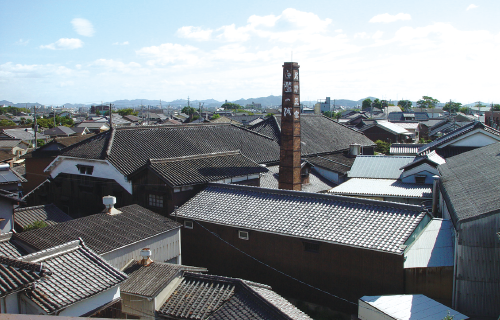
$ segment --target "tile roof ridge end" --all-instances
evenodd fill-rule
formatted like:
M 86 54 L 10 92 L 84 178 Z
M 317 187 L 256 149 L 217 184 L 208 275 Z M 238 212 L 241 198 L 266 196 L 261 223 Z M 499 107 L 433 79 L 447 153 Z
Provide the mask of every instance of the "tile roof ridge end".
M 111 152 L 112 147 L 115 134 L 115 129 L 116 128 L 112 127 L 108 130 L 110 131 L 110 136 L 107 142 L 106 150 L 105 153 L 105 157 L 108 158 Z
M 20 257 L 20 261 L 35 262 L 43 261 L 50 258 L 61 255 L 68 252 L 73 251 L 81 247 L 82 240 L 74 240 L 66 243 L 36 252 Z M 60 249 L 65 249 L 65 250 L 53 253 L 55 251 Z

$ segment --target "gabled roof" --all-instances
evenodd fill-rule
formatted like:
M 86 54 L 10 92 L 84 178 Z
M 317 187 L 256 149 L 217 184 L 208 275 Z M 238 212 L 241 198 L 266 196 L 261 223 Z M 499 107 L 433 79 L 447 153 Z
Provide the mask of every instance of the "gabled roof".
M 257 174 L 269 171 L 255 162 L 244 156 L 238 151 L 226 152 L 198 155 L 166 159 L 150 159 L 145 167 L 136 171 L 138 173 L 147 168 L 148 168 L 158 175 L 162 180 L 172 187 L 189 185 L 200 184 L 212 181 L 217 181 L 233 177 Z
M 34 140 L 34 136 L 33 129 L 31 128 L 17 128 L 13 129 L 3 129 L 3 133 L 8 136 L 15 139 L 19 139 L 25 141 L 29 141 Z M 47 137 L 40 133 L 37 133 L 37 139 L 44 139 Z
M 433 267 L 454 266 L 454 247 L 452 231 L 453 226 L 450 220 L 436 219 L 432 219 L 427 225 L 417 238 L 405 251 L 405 257 L 404 268 L 422 268 Z
M 23 242 L 36 250 L 41 250 L 64 244 L 69 241 L 81 238 L 85 241 L 88 247 L 99 254 L 105 253 L 180 227 L 180 224 L 140 206 L 135 204 L 119 208 L 122 213 L 114 215 L 110 215 L 106 213 L 100 213 L 64 222 L 43 228 L 15 234 L 12 239 Z
M 200 192 L 176 211 L 178 217 L 256 231 L 275 233 L 284 236 L 300 238 L 398 254 L 402 252 L 401 246 L 408 238 L 425 214 L 419 206 L 407 205 L 349 197 L 284 190 L 277 190 L 243 186 L 215 184 L 210 184 L 207 188 Z
M 27 180 L 9 167 L 7 170 L 0 170 L 0 185 L 3 184 L 9 184 L 23 182 L 27 182 Z
M 500 143 L 495 143 L 490 145 L 460 154 L 456 156 L 448 158 L 446 163 L 438 167 L 441 177 L 441 188 L 450 207 L 450 212 L 453 222 L 464 220 L 477 218 L 489 213 L 500 212 L 499 196 L 500 192 Z
M 359 155 L 356 158 L 348 174 L 349 178 L 367 178 L 390 179 L 398 179 L 403 171 L 401 168 L 402 167 L 414 161 L 415 156 L 381 156 Z
M 402 197 L 407 198 L 425 198 L 429 199 L 432 198 L 432 185 L 404 183 L 399 180 L 393 179 L 374 179 L 352 178 L 327 192 L 340 195 L 359 196 Z
M 48 136 L 61 135 L 69 136 L 70 135 L 74 135 L 75 133 L 75 131 L 68 127 L 64 126 L 60 126 L 50 129 L 48 129 L 44 131 L 44 135 Z
M 11 238 L 13 234 L 12 232 L 10 232 L 6 233 L 0 234 L 0 256 L 4 256 L 13 258 L 17 258 L 27 253 L 25 251 L 17 247 L 13 244 L 10 241 Z
M 312 319 L 283 298 L 275 293 L 267 286 L 243 280 L 219 276 L 190 273 L 185 273 L 183 280 L 159 310 L 159 314 L 177 319 L 218 319 L 222 320 L 251 319 L 302 319 L 307 320 Z
M 72 146 L 65 150 L 62 156 L 67 156 L 91 159 L 108 159 L 123 175 L 128 175 L 147 163 L 149 159 L 175 158 L 195 155 L 240 150 L 243 155 L 258 163 L 264 163 L 278 161 L 279 157 L 279 146 L 272 139 L 246 129 L 237 126 L 225 124 L 199 124 L 195 125 L 169 126 L 152 126 L 128 128 L 117 128 L 97 135 L 92 138 Z
M 433 141 L 425 145 L 420 148 L 418 154 L 424 154 L 433 150 L 447 143 L 474 130 L 483 130 L 488 133 L 498 136 L 498 140 L 500 141 L 500 131 L 494 129 L 480 122 L 471 122 L 466 125 L 455 130 Z
M 195 267 L 159 262 L 153 262 L 147 266 L 143 266 L 138 262 L 132 259 L 122 270 L 129 278 L 121 284 L 120 289 L 121 292 L 150 298 L 154 298 L 164 289 L 166 288 L 175 277 L 181 276 L 184 271 L 201 272 L 207 272 L 206 268 Z
M 23 200 L 19 198 L 19 194 L 16 192 L 11 192 L 6 190 L 0 189 L 0 198 L 9 200 L 10 202 L 14 203 L 23 202 Z
M 411 134 L 406 129 L 394 123 L 388 122 L 390 121 L 377 120 L 375 126 L 379 126 L 385 130 L 390 132 L 394 134 L 399 134 L 406 135 Z M 362 131 L 366 130 L 367 127 L 361 129 Z
M 423 163 L 427 163 L 436 168 L 439 165 L 446 163 L 446 162 L 447 161 L 434 151 L 431 151 L 431 152 L 424 155 L 415 157 L 414 161 L 400 168 L 403 170 L 408 170 L 417 166 Z
M 18 208 L 14 209 L 15 223 L 24 229 L 27 226 L 32 224 L 36 221 L 42 221 L 49 225 L 54 225 L 63 222 L 68 221 L 73 219 L 53 204 L 49 204 L 47 205 L 41 205 L 32 207 Z
M 123 116 L 123 118 L 131 122 L 138 122 L 142 119 L 138 117 L 133 115 L 125 115 L 127 116 Z
M 81 240 L 76 240 L 48 249 L 21 257 L 22 261 L 29 262 L 41 262 L 52 272 L 52 276 L 37 284 L 36 288 L 28 291 L 27 296 L 42 309 L 49 314 L 65 308 L 116 286 L 128 278 L 126 275 L 113 267 L 102 258 L 84 245 Z
M 5 296 L 24 289 L 28 287 L 32 284 L 45 277 L 51 275 L 51 272 L 42 267 L 40 263 L 25 262 L 17 259 L 0 255 L 0 297 L 5 297 Z
M 348 149 L 350 144 L 357 143 L 363 146 L 371 146 L 375 144 L 363 134 L 322 115 L 306 114 L 301 114 L 300 118 L 301 126 L 301 154 L 305 156 L 314 154 L 327 153 Z M 281 125 L 281 115 L 275 115 L 249 128 L 250 129 L 268 136 L 280 143 Z
M 320 175 L 313 171 L 310 171 L 309 176 L 309 183 L 306 184 L 302 184 L 302 191 L 314 193 L 319 192 L 324 192 L 336 185 L 326 179 L 325 179 Z M 269 172 L 264 173 L 261 177 L 260 182 L 260 186 L 264 188 L 279 189 L 279 165 L 266 167 L 269 169 Z
M 0 139 L 0 149 L 11 149 L 17 146 L 22 143 L 23 143 L 23 141 L 19 139 Z
M 307 158 L 307 162 L 311 163 L 313 166 L 322 168 L 331 171 L 343 174 L 347 173 L 351 168 L 352 164 L 354 163 L 355 157 L 351 157 L 343 153 L 335 153 L 335 154 L 312 157 Z

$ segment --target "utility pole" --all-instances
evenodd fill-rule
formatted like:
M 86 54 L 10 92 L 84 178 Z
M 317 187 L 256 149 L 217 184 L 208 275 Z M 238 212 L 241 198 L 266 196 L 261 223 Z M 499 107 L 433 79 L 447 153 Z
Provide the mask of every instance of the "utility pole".
M 114 128 L 113 127 L 112 116 L 112 105 L 110 102 L 109 109 L 109 121 L 110 129 Z
M 37 122 L 36 111 L 36 107 L 34 104 L 34 135 L 35 139 L 34 144 L 34 150 L 36 150 L 37 146 Z

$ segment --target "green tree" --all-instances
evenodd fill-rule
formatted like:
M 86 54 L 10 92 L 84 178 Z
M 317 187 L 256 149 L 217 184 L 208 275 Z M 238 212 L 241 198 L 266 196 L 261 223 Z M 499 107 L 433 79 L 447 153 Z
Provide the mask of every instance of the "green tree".
M 410 111 L 412 107 L 412 102 L 409 100 L 399 100 L 398 102 L 398 106 L 404 111 Z
M 455 113 L 459 111 L 462 106 L 462 103 L 449 101 L 450 102 L 447 102 L 443 108 L 444 111 L 447 111 L 451 113 Z
M 37 120 L 37 124 L 39 127 L 46 128 L 54 128 L 54 123 L 53 119 L 43 118 L 38 118 Z
M 491 104 L 491 111 L 500 111 L 500 104 Z
M 459 108 L 459 112 L 466 114 L 470 113 L 469 112 L 469 107 L 464 106 Z
M 380 100 L 377 98 L 374 100 L 373 100 L 372 104 L 371 104 L 373 108 L 377 108 L 381 109 L 382 108 L 382 104 Z
M 132 115 L 137 116 L 138 114 L 138 112 L 136 112 L 131 108 L 125 108 L 117 111 L 118 114 L 122 116 Z
M 381 102 L 381 107 L 384 108 L 388 107 L 389 104 L 388 104 L 387 100 L 383 100 L 379 101 Z
M 479 113 L 481 110 L 481 108 L 486 108 L 486 105 L 480 104 L 482 103 L 477 103 L 474 107 L 478 109 Z
M 36 221 L 29 225 L 24 228 L 23 227 L 23 232 L 37 229 L 43 228 L 48 226 L 46 222 L 37 220 L 38 221 Z
M 180 111 L 183 113 L 188 115 L 192 115 L 192 114 L 196 113 L 196 109 L 192 108 L 194 107 L 187 106 L 185 107 Z
M 238 104 L 232 103 L 224 103 L 221 107 L 221 108 L 228 109 L 233 109 L 235 110 L 242 109 L 243 111 L 244 107 Z
M 220 114 L 216 114 L 218 113 L 214 114 L 212 117 L 212 121 L 213 120 L 217 119 L 221 117 Z
M 385 142 L 381 140 L 376 140 L 375 143 L 377 145 L 375 149 L 375 152 L 382 153 L 388 155 L 390 152 L 390 148 L 391 144 L 389 142 Z
M 46 142 L 42 139 L 37 139 L 37 147 L 40 147 L 46 144 Z
M 440 101 L 429 96 L 423 96 L 422 99 L 418 100 L 417 103 L 417 107 L 424 109 L 434 109 L 436 106 Z
M 365 98 L 367 99 L 363 100 L 362 105 L 362 110 L 370 109 L 372 104 L 372 100 L 369 98 Z
M 13 121 L 9 120 L 7 120 L 3 119 L 5 120 L 0 120 L 0 126 L 14 126 L 16 125 Z

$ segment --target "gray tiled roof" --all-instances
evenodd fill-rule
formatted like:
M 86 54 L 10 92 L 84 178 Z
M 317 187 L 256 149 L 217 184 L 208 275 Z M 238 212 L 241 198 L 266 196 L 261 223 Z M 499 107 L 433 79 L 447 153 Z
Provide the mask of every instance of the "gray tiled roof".
M 287 301 L 276 294 L 270 294 L 270 287 L 257 284 L 238 279 L 218 276 L 187 273 L 181 283 L 166 301 L 159 311 L 160 315 L 181 319 L 219 319 L 223 320 L 242 319 L 299 319 L 310 320 L 310 318 L 292 305 Z
M 40 263 L 23 262 L 17 259 L 0 255 L 0 297 L 3 297 L 7 295 L 26 288 L 30 285 L 43 277 L 51 275 L 49 274 L 51 273 L 44 268 L 43 270 Z
M 19 145 L 22 141 L 23 140 L 17 139 L 1 139 L 0 142 L 0 148 L 6 148 L 10 149 Z
M 256 174 L 269 171 L 255 162 L 244 156 L 238 151 L 229 152 L 199 155 L 167 159 L 151 159 L 146 167 L 148 167 L 171 186 L 179 186 L 205 183 L 211 181 L 217 181 L 232 177 Z
M 204 272 L 208 271 L 205 268 L 193 267 L 167 263 L 154 262 L 147 266 L 143 266 L 138 261 L 133 260 L 122 269 L 124 273 L 128 275 L 128 279 L 120 285 L 120 291 L 126 293 L 138 295 L 153 298 L 157 296 L 174 278 L 181 275 L 183 271 Z
M 407 205 L 371 200 L 348 197 L 283 190 L 275 190 L 244 186 L 209 184 L 210 185 L 178 209 L 177 216 L 182 218 L 252 230 L 275 233 L 282 235 L 345 245 L 399 254 L 402 252 L 400 247 L 425 215 L 419 206 Z
M 419 149 L 418 154 L 424 154 L 433 150 L 444 144 L 449 142 L 458 137 L 463 135 L 476 129 L 482 129 L 489 133 L 490 133 L 499 137 L 498 139 L 500 140 L 500 131 L 494 129 L 480 122 L 470 122 L 470 123 L 451 132 L 423 146 Z
M 9 184 L 19 182 L 27 182 L 27 180 L 16 172 L 10 168 L 6 169 L 8 170 L 1 170 L 0 173 L 0 184 Z
M 314 171 L 310 171 L 309 176 L 309 183 L 305 184 L 302 184 L 302 192 L 311 192 L 313 193 L 326 191 L 335 186 L 335 184 L 325 179 L 320 175 Z M 279 165 L 274 166 L 268 166 L 269 172 L 262 174 L 260 182 L 260 186 L 264 188 L 279 189 Z
M 10 242 L 10 240 L 13 234 L 14 233 L 10 232 L 8 233 L 0 234 L 0 256 L 4 256 L 13 258 L 17 258 L 27 253 L 23 251 L 25 250 L 20 249 Z
M 352 164 L 354 163 L 355 157 L 350 157 L 343 153 L 337 153 L 335 154 L 318 156 L 316 157 L 310 157 L 305 159 L 314 166 L 317 167 L 323 168 L 327 170 L 343 174 L 347 173 L 351 168 Z
M 73 219 L 53 204 L 49 204 L 47 205 L 43 205 L 31 207 L 19 208 L 14 209 L 15 223 L 19 225 L 22 229 L 36 221 L 44 221 L 48 225 L 54 225 L 58 223 L 68 221 Z
M 258 163 L 267 163 L 279 160 L 279 145 L 271 139 L 246 129 L 237 126 L 225 124 L 199 124 L 197 125 L 138 127 L 130 128 L 119 128 L 99 134 L 90 139 L 72 146 L 65 150 L 63 155 L 90 159 L 107 159 L 123 174 L 128 175 L 147 163 L 148 159 L 157 159 L 172 158 L 195 155 L 240 150 L 242 154 Z
M 438 169 L 441 175 L 441 188 L 451 205 L 451 209 L 452 218 L 455 222 L 460 220 L 471 219 L 492 212 L 497 212 L 500 208 L 499 200 L 500 190 L 500 143 L 495 143 L 490 145 L 460 154 L 456 156 L 448 158 L 445 164 L 438 166 Z
M 10 137 L 17 139 L 19 139 L 25 141 L 29 141 L 34 140 L 34 133 L 33 129 L 29 128 L 18 128 L 14 129 L 3 129 L 3 133 Z M 46 139 L 47 137 L 40 133 L 37 133 L 37 139 Z
M 342 195 L 359 196 L 379 196 L 413 198 L 425 198 L 429 199 L 432 198 L 432 185 L 404 183 L 399 180 L 391 179 L 376 179 L 352 178 L 347 181 L 330 190 L 329 193 Z
M 369 156 L 361 155 L 357 156 L 348 174 L 349 178 L 367 178 L 390 179 L 398 179 L 403 171 L 401 168 L 406 165 L 412 162 L 416 158 L 413 156 Z
M 95 253 L 87 248 L 79 239 L 68 243 L 22 257 L 22 261 L 35 262 L 40 262 L 52 272 L 52 276 L 37 284 L 36 288 L 32 289 L 27 292 L 28 297 L 47 313 L 53 313 L 88 298 L 107 290 L 123 282 L 128 276 L 116 269 Z
M 300 118 L 301 122 L 301 151 L 302 155 L 308 155 L 333 152 L 348 149 L 350 144 L 357 143 L 363 146 L 371 146 L 375 144 L 363 134 L 322 115 L 314 115 L 302 114 Z M 250 127 L 250 129 L 268 136 L 280 142 L 279 138 L 281 130 L 281 115 L 275 115 L 261 122 L 254 126 Z
M 136 242 L 180 227 L 180 224 L 142 207 L 138 205 L 131 205 L 119 208 L 122 213 L 114 215 L 109 215 L 105 213 L 96 214 L 64 222 L 43 228 L 15 234 L 12 240 L 23 242 L 37 250 L 41 250 L 64 244 L 69 241 L 81 238 L 85 241 L 88 247 L 99 254 L 102 254 L 110 251 Z
M 64 126 L 60 126 L 50 129 L 48 129 L 44 131 L 44 135 L 48 136 L 61 135 L 67 135 L 65 136 L 74 135 L 75 133 L 75 131 L 68 127 Z

